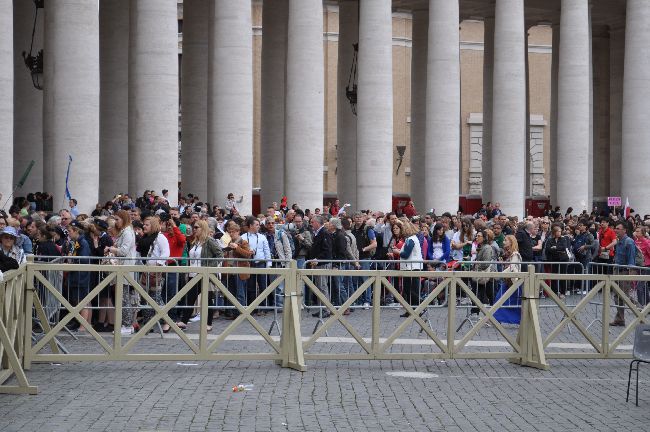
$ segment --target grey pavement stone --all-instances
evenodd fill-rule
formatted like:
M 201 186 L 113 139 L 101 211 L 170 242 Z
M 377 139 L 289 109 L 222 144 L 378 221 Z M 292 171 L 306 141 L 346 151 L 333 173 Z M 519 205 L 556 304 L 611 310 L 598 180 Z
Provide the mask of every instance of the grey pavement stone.
M 108 430 L 151 431 L 331 431 L 486 431 L 647 430 L 650 423 L 650 368 L 641 368 L 640 408 L 625 402 L 628 362 L 624 360 L 551 360 L 551 371 L 520 367 L 502 360 L 342 361 L 307 361 L 308 370 L 303 373 L 279 368 L 271 362 L 236 361 L 198 362 L 196 366 L 182 366 L 174 362 L 126 362 L 66 363 L 62 365 L 34 364 L 27 377 L 40 388 L 37 396 L 0 395 L 0 431 L 101 431 Z M 188 352 L 176 336 L 149 334 L 136 346 L 132 352 Z M 271 348 L 262 340 L 235 340 L 225 342 L 218 352 L 271 352 Z M 309 351 L 313 353 L 360 353 L 359 345 L 346 342 L 317 342 Z M 371 311 L 358 310 L 346 318 L 363 337 L 371 337 Z M 73 352 L 101 352 L 101 348 L 87 336 L 81 336 L 78 341 L 63 335 L 60 340 Z M 382 337 L 387 337 L 402 321 L 399 310 L 383 309 L 380 328 Z M 542 308 L 540 315 L 543 334 L 548 335 L 561 320 L 563 314 L 556 308 Z M 445 338 L 447 308 L 431 308 L 429 318 L 435 335 Z M 398 343 L 391 347 L 391 352 L 433 352 L 430 345 Z M 436 374 L 438 378 L 418 379 L 387 376 L 388 371 L 415 371 Z M 471 341 L 496 341 L 504 339 L 495 328 L 483 328 Z M 565 327 L 555 342 L 587 343 L 574 327 L 570 333 Z M 578 316 L 585 326 L 602 313 L 597 305 L 591 305 Z M 424 340 L 428 338 L 413 324 L 399 339 Z M 309 336 L 317 320 L 303 312 L 302 323 L 303 336 Z M 231 387 L 240 383 L 253 383 L 254 391 L 233 394 Z M 216 318 L 211 336 L 216 336 L 232 322 Z M 352 337 L 338 324 L 328 332 L 330 336 Z M 249 325 L 236 328 L 235 335 L 256 335 L 256 331 Z M 270 327 L 274 315 L 266 314 L 257 318 L 265 330 Z M 505 348 L 468 346 L 467 351 L 509 351 Z M 190 324 L 189 334 L 197 333 L 198 323 Z M 595 323 L 589 330 L 599 336 L 600 327 Z M 466 316 L 461 310 L 456 318 L 458 326 Z M 467 331 L 467 325 L 455 337 L 460 340 Z M 515 338 L 516 326 L 507 329 Z M 612 338 L 621 332 L 613 328 Z M 623 343 L 631 344 L 631 336 Z

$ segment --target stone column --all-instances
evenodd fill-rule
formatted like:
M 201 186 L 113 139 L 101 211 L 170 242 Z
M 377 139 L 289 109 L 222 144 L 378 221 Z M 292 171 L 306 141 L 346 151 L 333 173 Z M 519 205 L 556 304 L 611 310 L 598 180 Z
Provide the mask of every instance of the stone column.
M 590 25 L 588 0 L 562 0 L 560 28 L 561 34 L 559 58 L 558 85 L 558 134 L 557 157 L 557 203 L 564 211 L 569 207 L 579 209 L 583 201 L 590 210 L 592 201 L 590 190 L 590 111 L 590 60 Z
M 430 0 L 429 7 L 428 47 L 427 69 L 425 169 L 425 195 L 427 206 L 435 208 L 438 215 L 445 211 L 454 212 L 459 206 L 459 189 L 456 181 L 460 176 L 460 69 L 459 46 L 459 5 L 457 0 Z
M 13 111 L 14 115 L 13 130 L 13 185 L 17 184 L 31 160 L 35 160 L 35 164 L 23 187 L 19 192 L 22 195 L 30 192 L 43 191 L 43 91 L 36 89 L 33 85 L 30 73 L 26 67 L 22 55 L 22 51 L 29 52 L 34 21 L 34 2 L 18 1 L 14 3 L 13 65 L 14 71 L 13 96 Z M 36 26 L 37 30 L 34 38 L 34 49 L 35 53 L 43 47 L 43 23 L 44 11 L 40 9 L 38 14 Z
M 482 139 L 482 196 L 483 202 L 488 202 L 492 200 L 491 194 L 492 190 L 492 121 L 493 99 L 494 47 L 494 38 L 495 22 L 494 17 L 485 17 L 484 22 L 483 80 L 483 116 Z
M 105 202 L 118 193 L 123 193 L 128 191 L 129 166 L 128 155 L 129 148 L 128 129 L 129 120 L 128 116 L 129 40 L 129 0 L 124 0 L 100 1 L 99 17 L 100 59 L 100 135 L 99 198 L 100 202 Z
M 610 187 L 609 163 L 610 127 L 610 76 L 609 72 L 610 64 L 610 55 L 609 40 L 605 29 L 603 33 L 593 36 L 593 91 L 594 95 L 593 100 L 593 191 L 594 199 L 600 202 L 606 201 Z
M 261 194 L 261 209 L 265 209 L 275 201 L 279 203 L 281 198 L 285 193 L 285 113 L 286 69 L 287 47 L 288 0 L 267 0 L 264 4 L 262 22 L 263 29 L 261 63 L 261 174 L 260 178 Z
M 358 115 L 357 154 L 357 196 L 359 208 L 389 211 L 392 206 L 393 133 L 392 39 L 392 16 L 390 0 L 360 0 L 359 41 Z
M 550 128 L 549 169 L 549 193 L 551 205 L 557 205 L 557 155 L 558 105 L 558 83 L 559 61 L 560 27 L 557 23 L 552 25 L 552 56 L 551 79 L 551 111 Z
M 526 133 L 526 105 L 525 58 L 526 52 L 525 41 L 524 4 L 523 0 L 496 0 L 495 12 L 494 59 L 492 145 L 492 200 L 501 203 L 501 208 L 506 214 L 524 216 L 526 180 L 525 175 L 526 169 L 525 148 L 527 144 Z
M 14 139 L 13 135 L 14 115 L 14 88 L 13 84 L 14 80 L 13 14 L 12 1 L 8 0 L 0 0 L 0 155 L 0 193 L 3 197 L 1 204 L 2 206 L 11 193 L 13 188 L 13 145 Z
M 253 102 L 251 2 L 233 2 L 229 0 L 218 0 L 210 3 L 209 26 L 208 115 L 208 198 L 211 203 L 223 203 L 231 191 L 237 197 L 243 196 L 243 201 L 238 207 L 242 214 L 249 214 L 252 210 L 253 142 Z
M 286 82 L 285 129 L 286 144 L 285 149 L 285 191 L 290 203 L 299 203 L 302 209 L 321 207 L 323 203 L 324 120 L 324 65 L 323 42 L 323 8 L 321 0 L 289 0 Z
M 526 126 L 525 135 L 525 186 L 524 195 L 527 199 L 532 194 L 531 161 L 531 153 L 530 144 L 531 140 L 530 113 L 530 78 L 529 43 L 529 30 L 532 24 L 526 23 L 525 26 L 525 83 L 526 101 L 525 105 L 526 109 L 525 116 L 525 122 Z M 527 209 L 524 210 L 527 214 Z
M 431 208 L 431 203 L 427 201 L 425 194 L 425 180 L 428 173 L 425 170 L 425 148 L 427 120 L 426 116 L 427 104 L 427 70 L 429 14 L 428 10 L 418 10 L 413 12 L 412 27 L 411 86 L 411 147 L 410 151 L 411 167 L 411 196 L 416 207 L 422 212 L 426 211 Z
M 209 5 L 207 0 L 192 0 L 183 3 L 183 53 L 181 62 L 181 187 L 183 194 L 192 193 L 199 196 L 203 200 L 208 199 L 207 188 L 208 177 L 207 142 L 207 110 L 208 99 L 206 95 L 208 88 L 208 21 Z M 220 205 L 220 200 L 215 203 Z
M 650 159 L 650 129 L 648 125 L 648 114 L 650 110 L 650 25 L 650 3 L 642 0 L 628 0 L 627 5 L 626 22 L 624 91 L 623 97 L 621 189 L 623 197 L 629 197 L 631 206 L 640 214 L 648 213 L 650 209 L 650 172 L 647 167 Z
M 624 78 L 625 46 L 625 27 L 621 25 L 610 30 L 610 41 L 609 45 L 610 53 L 610 120 L 609 163 L 609 171 L 610 187 L 609 192 L 610 196 L 621 196 L 621 159 L 622 137 L 623 83 Z
M 177 5 L 176 0 L 130 0 L 129 78 L 129 190 L 131 194 L 140 195 L 149 188 L 160 194 L 163 189 L 169 189 L 170 204 L 175 205 L 177 201 L 178 165 L 178 99 L 179 95 L 178 74 Z
M 337 195 L 342 203 L 350 203 L 354 211 L 358 210 L 357 189 L 357 118 L 346 95 L 346 88 L 350 77 L 354 53 L 354 46 L 359 40 L 358 18 L 359 4 L 357 0 L 350 2 L 340 2 L 339 7 L 339 26 L 337 78 L 338 82 L 337 105 Z
M 73 198 L 77 199 L 81 212 L 90 212 L 98 202 L 99 172 L 99 24 L 97 3 L 81 0 L 48 0 L 45 5 L 44 40 L 43 128 L 44 142 L 44 187 L 53 194 L 55 210 L 68 204 L 65 199 L 66 173 L 69 155 L 73 159 L 69 181 L 69 189 Z

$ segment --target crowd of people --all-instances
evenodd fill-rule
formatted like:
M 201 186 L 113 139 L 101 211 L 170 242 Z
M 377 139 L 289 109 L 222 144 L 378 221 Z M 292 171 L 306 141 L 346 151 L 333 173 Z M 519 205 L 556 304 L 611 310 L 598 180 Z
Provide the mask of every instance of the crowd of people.
M 223 205 L 212 205 L 191 194 L 180 198 L 178 206 L 169 206 L 168 191 L 164 190 L 159 195 L 149 190 L 135 200 L 127 194 L 117 195 L 88 215 L 80 212 L 76 200 L 70 199 L 68 207 L 53 214 L 42 194 L 31 194 L 15 201 L 8 214 L 0 212 L 1 270 L 16 268 L 31 254 L 38 260 L 47 261 L 62 257 L 68 262 L 131 265 L 141 263 L 153 267 L 149 273 L 140 273 L 138 282 L 149 291 L 155 302 L 163 305 L 203 267 L 229 266 L 263 268 L 287 266 L 290 260 L 295 260 L 299 268 L 358 270 L 385 268 L 413 271 L 431 271 L 431 277 L 403 277 L 390 279 L 409 305 L 417 305 L 436 285 L 435 272 L 458 269 L 482 272 L 520 272 L 524 263 L 533 263 L 542 271 L 556 273 L 606 272 L 633 273 L 650 264 L 649 216 L 610 214 L 598 211 L 575 213 L 569 208 L 564 214 L 557 208 L 540 217 L 520 218 L 504 214 L 498 204 L 486 203 L 476 214 L 450 213 L 418 213 L 412 202 L 396 212 L 366 211 L 348 212 L 349 205 L 335 201 L 318 209 L 301 209 L 297 203 L 289 207 L 286 196 L 259 215 L 241 215 L 238 206 L 242 200 L 229 193 Z M 123 334 L 131 334 L 155 315 L 152 308 L 143 306 L 143 301 L 130 283 L 123 284 L 122 297 L 123 307 L 122 322 L 116 325 L 114 316 L 115 288 L 111 286 L 90 302 L 85 299 L 102 278 L 101 272 L 67 272 L 62 292 L 73 306 L 86 301 L 80 315 L 99 331 L 112 331 L 119 325 Z M 240 304 L 246 306 L 265 290 L 272 279 L 270 275 L 248 274 L 242 269 L 240 274 L 220 274 L 221 281 Z M 336 306 L 342 306 L 366 279 L 350 273 L 344 276 L 314 276 L 314 284 Z M 493 304 L 514 279 L 505 276 L 498 281 L 485 277 L 475 277 L 468 281 L 484 304 Z M 181 328 L 186 328 L 192 319 L 201 284 L 195 284 L 169 313 L 169 318 Z M 220 318 L 235 319 L 240 312 L 210 283 L 208 325 L 210 331 L 216 311 Z M 646 304 L 650 301 L 646 285 L 627 283 L 620 285 L 635 302 Z M 561 299 L 583 288 L 572 281 L 556 281 L 552 288 Z M 315 308 L 314 317 L 324 317 L 330 313 L 306 288 L 305 303 Z M 188 273 L 156 272 L 155 266 L 196 266 L 196 271 Z M 281 308 L 283 299 L 283 283 L 262 305 Z M 353 303 L 358 308 L 370 308 L 373 289 L 367 288 Z M 381 305 L 396 305 L 394 297 L 389 290 L 381 290 Z M 504 308 L 499 319 L 505 322 L 517 322 L 519 318 Z M 620 307 L 611 325 L 624 325 L 624 308 Z M 445 303 L 445 292 L 440 292 L 437 302 Z M 69 328 L 84 331 L 74 320 Z M 161 330 L 170 331 L 169 323 L 164 321 Z M 344 313 L 351 314 L 355 308 L 347 308 Z

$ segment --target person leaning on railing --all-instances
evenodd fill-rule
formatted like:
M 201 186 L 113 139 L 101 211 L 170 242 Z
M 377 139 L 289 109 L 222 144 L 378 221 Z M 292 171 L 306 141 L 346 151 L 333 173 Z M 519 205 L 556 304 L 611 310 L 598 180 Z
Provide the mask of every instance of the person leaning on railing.
M 517 273 L 521 271 L 521 266 L 522 258 L 518 250 L 517 238 L 513 235 L 508 235 L 504 237 L 503 250 L 503 256 L 504 268 L 502 272 L 504 276 L 499 282 L 499 289 L 495 297 L 494 302 L 498 302 L 503 295 L 519 279 L 507 276 L 508 273 Z M 495 311 L 494 316 L 500 323 L 519 324 L 521 319 L 521 295 L 522 289 L 521 286 L 517 289 L 517 293 L 511 295 L 504 303 L 502 307 Z
M 3 254 L 17 261 L 18 265 L 20 265 L 26 261 L 26 256 L 25 252 L 21 248 L 16 245 L 16 241 L 19 235 L 17 230 L 13 227 L 7 226 L 0 232 L 1 250 Z
M 61 254 L 54 241 L 54 230 L 49 229 L 46 225 L 39 227 L 35 239 L 36 240 L 35 247 L 35 251 L 37 256 L 51 257 L 60 256 Z M 51 259 L 42 258 L 38 261 L 48 261 Z
M 562 274 L 566 274 L 570 260 L 568 253 L 572 247 L 571 243 L 568 237 L 562 235 L 562 227 L 558 224 L 554 224 L 551 231 L 553 235 L 546 242 L 544 254 L 546 261 L 554 263 L 551 266 L 552 273 Z M 553 280 L 554 291 L 559 294 L 560 298 L 564 299 L 567 292 L 567 280 Z
M 236 222 L 229 220 L 224 227 L 225 230 L 230 237 L 229 243 L 225 245 L 223 267 L 250 267 L 250 260 L 254 253 L 250 248 L 248 242 L 240 236 L 241 228 Z M 243 268 L 242 273 L 236 274 L 227 274 L 226 277 L 228 290 L 237 300 L 242 306 L 247 306 L 246 292 L 248 279 L 250 278 L 250 274 L 245 273 Z M 225 318 L 234 320 L 240 315 L 240 311 L 231 309 L 225 311 Z M 224 301 L 226 307 L 232 304 L 228 301 Z M 240 261 L 230 261 L 227 259 L 240 259 Z
M 632 268 L 635 266 L 636 248 L 635 242 L 631 238 L 627 236 L 626 224 L 622 222 L 618 222 L 615 227 L 617 241 L 615 250 L 614 261 L 617 266 L 614 273 L 620 275 L 628 275 L 638 273 Z M 612 326 L 625 326 L 625 303 L 622 297 L 614 293 L 614 297 L 617 307 L 617 311 L 614 319 L 611 323 Z M 633 296 L 633 286 L 631 281 L 620 281 L 616 281 L 623 292 L 631 301 L 636 302 Z
M 77 221 L 74 221 L 68 225 L 68 233 L 72 246 L 69 255 L 76 258 L 69 261 L 74 264 L 90 264 L 91 262 L 87 257 L 91 257 L 91 249 L 85 235 L 85 230 L 83 224 Z M 90 292 L 90 271 L 69 271 L 67 277 L 67 283 L 65 286 L 64 295 L 73 306 L 78 306 L 81 302 Z M 92 311 L 85 303 L 79 315 L 90 324 L 92 317 Z M 85 331 L 83 327 L 75 327 L 81 331 Z
M 634 232 L 634 239 L 637 247 L 643 255 L 644 260 L 643 267 L 650 267 L 650 240 L 648 236 L 647 228 L 643 226 L 637 226 Z M 646 281 L 637 281 L 637 293 L 638 301 L 643 305 L 650 303 L 650 284 Z M 644 269 L 640 273 L 647 276 L 648 270 Z
M 220 263 L 218 259 L 223 258 L 224 254 L 222 249 L 218 242 L 211 237 L 209 227 L 207 222 L 203 220 L 197 220 L 192 227 L 193 235 L 189 249 L 189 259 L 190 267 L 219 267 Z M 201 289 L 201 284 L 197 283 L 189 290 L 181 304 L 187 306 L 180 311 L 180 320 L 176 323 L 180 328 L 185 329 L 192 315 L 193 309 Z M 216 298 L 215 288 L 213 284 L 209 284 L 210 290 L 208 300 L 209 306 L 214 306 Z M 214 311 L 209 309 L 207 316 L 207 330 L 210 331 L 212 326 Z M 188 282 L 197 276 L 197 272 L 190 272 Z M 169 326 L 163 326 L 163 332 L 169 332 Z
M 494 253 L 494 248 L 488 242 L 487 232 L 483 230 L 476 233 L 475 241 L 477 250 L 476 263 L 471 270 L 478 272 L 484 272 L 495 271 L 495 265 L 490 263 L 497 260 Z M 490 278 L 478 277 L 473 277 L 477 289 L 476 291 L 478 299 L 485 305 L 492 304 L 494 297 L 494 280 Z M 479 309 L 476 307 L 472 309 L 472 313 L 478 313 Z
M 156 271 L 154 267 L 165 266 L 170 256 L 169 244 L 167 238 L 161 233 L 160 220 L 157 216 L 149 216 L 144 219 L 143 227 L 144 235 L 137 247 L 144 262 L 151 270 L 142 274 L 140 283 L 147 288 L 156 303 L 163 307 L 165 303 L 162 297 L 162 274 Z M 141 311 L 144 325 L 155 315 L 154 309 L 150 307 L 146 307 Z
M 396 254 L 400 261 L 400 270 L 415 271 L 421 271 L 423 268 L 421 247 L 417 235 L 419 229 L 407 220 L 402 220 L 402 234 L 405 240 L 402 246 Z M 416 307 L 420 302 L 420 294 L 419 277 L 402 277 L 403 285 L 403 296 L 409 305 Z M 406 317 L 410 314 L 406 311 L 400 317 Z
M 118 234 L 113 246 L 107 247 L 104 251 L 105 255 L 111 254 L 116 257 L 124 259 L 117 260 L 119 265 L 134 265 L 137 254 L 136 247 L 136 238 L 135 233 L 131 224 L 131 218 L 129 212 L 125 210 L 120 210 L 113 216 L 115 219 L 115 229 Z M 137 313 L 137 307 L 139 303 L 139 295 L 125 279 L 122 289 L 122 310 L 121 334 L 132 334 L 134 330 L 133 326 Z M 130 273 L 131 278 L 135 278 L 135 273 Z

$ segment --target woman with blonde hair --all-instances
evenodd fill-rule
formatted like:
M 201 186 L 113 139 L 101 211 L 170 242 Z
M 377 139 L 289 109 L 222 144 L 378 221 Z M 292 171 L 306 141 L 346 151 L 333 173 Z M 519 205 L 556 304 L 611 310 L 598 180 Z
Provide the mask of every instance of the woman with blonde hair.
M 170 256 L 169 242 L 161 231 L 160 220 L 157 216 L 149 216 L 144 219 L 143 226 L 144 237 L 138 242 L 137 249 L 144 262 L 151 270 L 142 274 L 140 282 L 142 286 L 150 292 L 153 299 L 159 306 L 164 306 L 165 302 L 162 297 L 162 288 L 163 278 L 161 273 L 156 271 L 154 267 L 165 266 Z M 143 320 L 144 325 L 156 314 L 152 307 L 144 307 L 141 313 Z
M 422 253 L 419 240 L 417 236 L 419 229 L 409 221 L 402 221 L 403 228 L 402 233 L 404 240 L 402 247 L 398 250 L 394 249 L 394 253 L 398 254 L 400 261 L 400 270 L 415 271 L 423 270 Z M 420 301 L 419 294 L 419 277 L 403 277 L 403 296 L 409 305 L 417 307 Z M 400 317 L 406 317 L 410 314 L 406 312 Z
M 231 220 L 225 224 L 224 229 L 231 238 L 225 249 L 224 258 L 251 259 L 255 252 L 251 250 L 248 242 L 241 237 L 241 227 L 235 221 Z M 250 274 L 240 273 L 242 274 L 228 274 L 226 278 L 228 290 L 235 296 L 240 304 L 246 307 L 246 292 L 248 281 Z M 225 260 L 223 266 L 240 267 L 250 267 L 250 261 L 231 261 Z M 239 314 L 239 310 L 227 310 L 225 314 L 227 319 L 235 319 Z M 231 304 L 226 301 L 226 305 Z
M 190 267 L 218 267 L 220 264 L 219 259 L 224 256 L 221 246 L 210 235 L 210 228 L 208 224 L 205 220 L 198 220 L 192 225 L 193 233 L 192 239 L 189 248 L 189 263 Z M 180 321 L 176 324 L 181 328 L 186 328 L 189 321 L 192 316 L 193 307 L 199 295 L 201 284 L 197 282 L 184 297 L 183 304 L 185 306 L 180 313 Z M 207 318 L 207 329 L 209 332 L 212 328 L 214 310 L 209 310 Z M 208 304 L 213 307 L 216 297 L 216 292 L 212 289 L 213 285 L 211 283 Z M 198 275 L 195 271 L 189 273 L 190 280 Z M 163 326 L 163 332 L 169 331 L 169 326 Z
M 131 218 L 128 211 L 124 210 L 120 210 L 111 217 L 115 220 L 113 228 L 116 234 L 116 238 L 113 246 L 105 248 L 105 254 L 119 258 L 116 264 L 123 265 L 135 265 L 134 259 L 137 255 L 136 246 L 136 237 L 131 222 Z M 135 319 L 139 302 L 139 297 L 137 293 L 129 284 L 125 282 L 122 289 L 123 294 L 122 301 L 123 313 L 122 311 L 121 334 L 124 335 L 133 334 Z M 134 273 L 130 273 L 131 277 L 135 278 Z
M 494 317 L 501 323 L 519 324 L 521 319 L 521 285 L 504 303 L 504 305 L 494 313 Z M 503 258 L 505 267 L 502 273 L 514 273 L 521 272 L 521 266 L 522 258 L 519 252 L 518 243 L 514 235 L 507 235 L 504 240 L 503 248 L 504 254 Z M 500 282 L 499 290 L 495 298 L 495 304 L 502 296 L 514 283 L 518 282 L 518 278 L 504 277 Z

